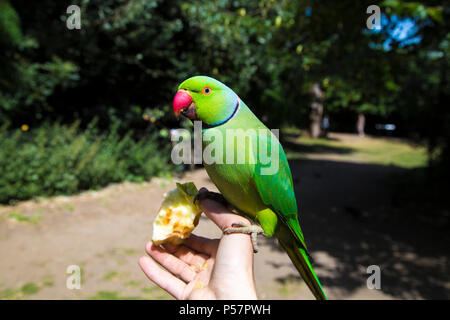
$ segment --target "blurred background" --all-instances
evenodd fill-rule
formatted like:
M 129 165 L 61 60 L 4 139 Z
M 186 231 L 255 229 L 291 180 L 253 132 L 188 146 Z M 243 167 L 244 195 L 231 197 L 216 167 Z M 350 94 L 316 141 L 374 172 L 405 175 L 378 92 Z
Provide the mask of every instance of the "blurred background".
M 319 276 L 330 299 L 446 299 L 450 298 L 449 179 L 450 138 L 449 59 L 450 49 L 449 6 L 440 1 L 348 1 L 220 0 L 210 1 L 153 0 L 51 1 L 0 0 L 0 299 L 166 299 L 170 297 L 147 280 L 136 263 L 152 233 L 152 223 L 165 192 L 173 188 L 176 181 L 194 181 L 198 187 L 214 188 L 202 167 L 176 166 L 170 162 L 170 129 L 193 126 L 188 122 L 174 117 L 170 106 L 179 82 L 198 74 L 215 77 L 232 88 L 270 128 L 280 128 L 280 138 L 290 161 L 300 212 L 300 221 Z M 307 299 L 313 298 L 290 262 L 273 239 L 261 239 L 261 251 L 256 256 L 255 275 L 260 298 Z M 81 290 L 69 290 L 66 285 L 68 265 L 81 266 Z M 366 284 L 371 264 L 381 267 L 381 289 L 370 290 Z M 69 29 L 73 15 L 66 11 L 71 4 L 80 7 L 81 29 Z M 207 236 L 221 236 L 203 217 L 195 233 Z M 370 4 L 380 6 L 380 26 L 371 18 Z

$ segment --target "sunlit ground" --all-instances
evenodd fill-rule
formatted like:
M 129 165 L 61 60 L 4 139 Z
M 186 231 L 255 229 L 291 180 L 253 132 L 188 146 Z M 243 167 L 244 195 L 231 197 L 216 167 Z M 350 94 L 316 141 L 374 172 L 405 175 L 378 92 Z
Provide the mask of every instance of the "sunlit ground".
M 298 132 L 290 130 L 291 134 L 286 140 L 297 144 L 297 146 L 290 144 L 285 148 L 289 159 L 294 159 L 303 157 L 310 158 L 331 158 L 342 161 L 352 161 L 377 164 L 392 165 L 404 168 L 412 168 L 423 167 L 427 165 L 427 155 L 425 147 L 417 145 L 405 140 L 393 138 L 368 136 L 362 137 L 350 134 L 342 134 L 330 133 L 327 138 L 312 139 L 305 135 L 302 135 L 298 137 L 292 136 L 293 134 Z

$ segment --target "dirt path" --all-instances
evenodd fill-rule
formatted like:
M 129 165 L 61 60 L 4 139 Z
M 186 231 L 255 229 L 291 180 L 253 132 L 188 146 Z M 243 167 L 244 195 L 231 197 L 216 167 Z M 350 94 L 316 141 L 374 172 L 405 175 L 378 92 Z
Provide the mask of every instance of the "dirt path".
M 133 184 L 127 183 L 110 186 L 98 192 L 87 192 L 76 196 L 24 202 L 0 208 L 0 298 L 49 299 L 123 298 L 168 299 L 168 295 L 147 280 L 137 265 L 138 258 L 144 253 L 144 245 L 152 235 L 152 222 L 161 201 L 163 193 L 173 188 L 176 181 L 192 181 L 199 187 L 215 189 L 204 170 L 200 169 L 172 181 L 156 179 L 149 183 Z M 340 161 L 339 157 L 327 153 L 322 159 L 294 160 L 291 164 L 297 196 L 300 206 L 300 219 L 309 248 L 315 261 L 315 268 L 330 298 L 347 299 L 396 299 L 449 298 L 449 238 L 443 231 L 393 214 L 390 195 L 384 186 L 387 180 L 405 169 L 395 167 Z M 255 274 L 259 296 L 264 299 L 312 299 L 311 295 L 289 260 L 272 239 L 260 239 L 260 252 L 256 256 Z M 82 287 L 79 291 L 66 289 L 66 270 L 69 265 L 79 265 L 82 270 Z M 379 265 L 381 269 L 381 290 L 369 290 L 366 285 L 367 275 L 366 270 L 369 265 Z M 219 238 L 220 231 L 203 217 L 194 233 Z

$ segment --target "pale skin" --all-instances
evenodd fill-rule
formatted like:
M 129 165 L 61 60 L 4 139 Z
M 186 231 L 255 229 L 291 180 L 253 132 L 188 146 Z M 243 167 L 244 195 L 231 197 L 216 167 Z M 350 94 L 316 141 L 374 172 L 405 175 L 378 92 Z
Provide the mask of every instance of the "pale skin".
M 165 245 L 164 248 L 155 245 L 150 241 L 146 246 L 146 251 L 149 256 L 140 257 L 139 265 L 149 279 L 177 299 L 257 299 L 253 270 L 253 244 L 250 236 L 246 234 L 234 233 L 232 234 L 224 234 L 221 239 L 209 239 L 193 235 L 181 246 Z M 245 225 L 250 225 L 248 220 L 231 212 L 220 203 L 209 199 L 200 200 L 201 208 L 208 218 L 212 220 L 222 231 L 237 223 Z M 165 268 L 161 268 L 158 263 Z

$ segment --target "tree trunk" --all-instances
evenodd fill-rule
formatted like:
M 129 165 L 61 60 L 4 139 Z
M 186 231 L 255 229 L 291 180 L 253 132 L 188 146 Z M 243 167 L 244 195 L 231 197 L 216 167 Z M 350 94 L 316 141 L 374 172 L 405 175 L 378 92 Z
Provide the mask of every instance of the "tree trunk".
M 365 134 L 365 118 L 364 114 L 358 114 L 357 121 L 357 131 L 359 136 L 363 137 Z
M 312 101 L 310 108 L 310 136 L 313 138 L 318 138 L 321 133 L 321 122 L 323 114 L 323 103 L 324 93 L 321 88 L 319 83 L 315 82 L 311 87 Z

